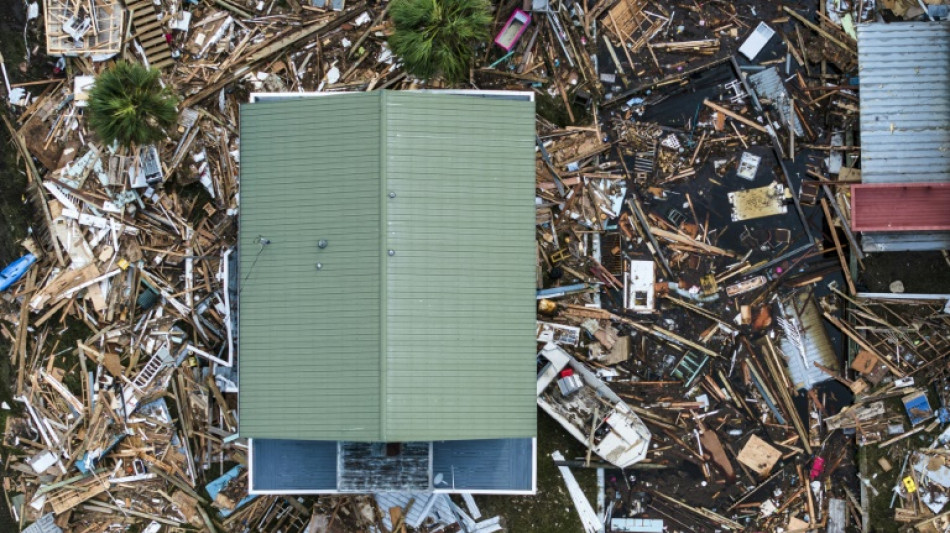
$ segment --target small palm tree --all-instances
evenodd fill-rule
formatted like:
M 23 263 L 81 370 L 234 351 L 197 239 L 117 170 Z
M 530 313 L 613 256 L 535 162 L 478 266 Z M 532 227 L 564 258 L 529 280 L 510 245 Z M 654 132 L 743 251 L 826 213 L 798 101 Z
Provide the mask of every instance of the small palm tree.
M 116 141 L 123 146 L 141 145 L 156 142 L 166 137 L 165 130 L 175 124 L 177 117 L 177 101 L 171 90 L 160 84 L 160 71 L 137 64 L 121 61 L 99 75 L 90 93 L 88 108 L 88 122 L 104 142 L 111 143 Z
M 489 27 L 492 21 L 487 0 L 393 0 L 391 11 L 395 31 L 388 41 L 393 53 L 401 58 L 407 71 L 417 77 L 427 79 L 441 74 L 448 82 L 455 83 L 464 79 L 472 59 L 474 44 L 489 38 Z

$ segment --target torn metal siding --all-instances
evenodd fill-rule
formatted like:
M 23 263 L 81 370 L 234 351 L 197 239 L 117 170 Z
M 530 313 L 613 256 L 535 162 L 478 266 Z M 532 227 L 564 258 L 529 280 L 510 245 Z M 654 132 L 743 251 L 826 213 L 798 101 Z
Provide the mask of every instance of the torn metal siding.
M 950 182 L 950 22 L 910 22 L 889 24 L 877 23 L 858 26 L 858 51 L 860 83 L 860 113 L 862 182 L 867 183 Z
M 900 234 L 877 232 L 863 232 L 861 246 L 864 252 L 884 252 L 907 251 L 935 250 L 950 249 L 950 232 L 916 232 L 912 234 Z
M 816 362 L 834 371 L 838 369 L 837 358 L 833 346 L 823 323 L 821 314 L 813 298 L 805 293 L 796 293 L 779 300 L 780 315 L 777 320 L 784 333 L 780 342 L 781 350 L 785 357 L 789 373 L 796 388 L 810 389 L 818 383 L 829 380 L 830 376 L 814 365 Z
M 394 492 L 390 493 L 378 493 L 374 495 L 378 506 L 382 509 L 388 510 L 394 507 L 398 507 L 404 510 L 408 509 L 405 520 L 405 524 L 413 528 L 418 528 L 431 514 L 439 523 L 448 524 L 457 522 L 458 517 L 451 505 L 451 499 L 448 494 L 440 493 L 412 492 Z M 383 512 L 383 525 L 386 531 L 392 531 L 392 521 L 388 512 Z
M 39 518 L 32 524 L 23 530 L 23 533 L 61 533 L 64 531 L 54 523 L 54 519 L 55 517 L 53 513 L 47 513 Z
M 748 75 L 748 79 L 759 98 L 765 98 L 771 101 L 780 112 L 782 121 L 787 125 L 790 121 L 793 126 L 796 136 L 800 137 L 804 135 L 804 130 L 798 117 L 793 111 L 789 94 L 776 68 L 772 67 L 755 74 Z

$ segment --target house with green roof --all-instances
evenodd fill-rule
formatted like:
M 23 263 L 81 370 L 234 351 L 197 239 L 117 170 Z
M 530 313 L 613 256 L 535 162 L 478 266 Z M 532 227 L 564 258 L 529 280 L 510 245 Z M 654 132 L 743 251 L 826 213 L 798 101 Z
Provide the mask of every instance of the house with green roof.
M 377 91 L 365 93 L 259 94 L 241 108 L 238 347 L 240 436 L 249 438 L 250 488 L 254 494 L 413 491 L 529 494 L 535 492 L 536 434 L 535 253 L 535 119 L 533 94 L 506 92 Z

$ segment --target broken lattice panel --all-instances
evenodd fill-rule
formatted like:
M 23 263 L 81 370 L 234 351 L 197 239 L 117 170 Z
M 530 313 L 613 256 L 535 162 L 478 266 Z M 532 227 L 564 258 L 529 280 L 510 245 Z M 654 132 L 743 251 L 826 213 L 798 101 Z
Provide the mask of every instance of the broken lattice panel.
M 128 3 L 135 31 L 135 36 L 142 47 L 149 64 L 153 68 L 160 69 L 170 66 L 174 61 L 159 18 L 151 0 L 135 0 Z
M 122 32 L 125 12 L 118 0 L 45 0 L 45 14 L 47 41 L 47 51 L 49 55 L 75 56 L 83 54 L 108 55 L 119 52 L 122 42 Z
M 660 20 L 652 19 L 645 14 L 643 10 L 646 3 L 644 0 L 621 0 L 609 10 L 606 16 L 601 19 L 609 30 L 623 43 L 629 40 L 631 44 L 630 53 L 636 53 L 664 23 Z

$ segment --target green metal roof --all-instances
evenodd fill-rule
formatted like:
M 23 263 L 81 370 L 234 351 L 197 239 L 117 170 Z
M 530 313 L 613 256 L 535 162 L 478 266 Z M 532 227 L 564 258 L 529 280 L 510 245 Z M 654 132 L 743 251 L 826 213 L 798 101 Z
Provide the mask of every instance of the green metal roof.
M 534 103 L 473 95 L 378 91 L 252 103 L 241 108 L 240 317 L 240 430 L 245 437 L 318 440 L 407 441 L 529 437 L 535 435 L 535 378 Z M 329 242 L 324 250 L 316 245 L 322 238 Z

